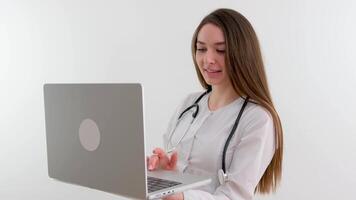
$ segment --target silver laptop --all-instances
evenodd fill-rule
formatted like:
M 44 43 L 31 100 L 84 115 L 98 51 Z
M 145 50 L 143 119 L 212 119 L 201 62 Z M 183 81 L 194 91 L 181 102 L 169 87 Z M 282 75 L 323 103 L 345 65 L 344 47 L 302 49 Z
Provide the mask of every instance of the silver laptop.
M 146 165 L 144 124 L 143 91 L 141 84 L 44 84 L 44 91 L 46 131 L 48 164 L 48 173 L 50 177 L 58 180 L 124 196 L 139 199 L 153 199 L 158 198 L 188 189 L 201 186 L 210 183 L 211 179 L 207 177 L 201 177 L 167 171 L 161 171 L 147 172 Z

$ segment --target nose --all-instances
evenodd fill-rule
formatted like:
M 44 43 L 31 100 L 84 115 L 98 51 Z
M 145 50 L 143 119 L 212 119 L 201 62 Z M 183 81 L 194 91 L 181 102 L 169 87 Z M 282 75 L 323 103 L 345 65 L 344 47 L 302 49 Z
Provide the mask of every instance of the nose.
M 214 52 L 211 50 L 207 50 L 205 55 L 204 60 L 205 64 L 215 64 L 216 60 L 216 56 Z

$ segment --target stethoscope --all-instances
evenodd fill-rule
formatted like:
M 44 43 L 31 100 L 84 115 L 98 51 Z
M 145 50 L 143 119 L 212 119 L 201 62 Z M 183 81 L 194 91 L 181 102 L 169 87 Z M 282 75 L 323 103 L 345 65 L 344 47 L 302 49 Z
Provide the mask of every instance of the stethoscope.
M 175 150 L 178 145 L 179 145 L 186 135 L 188 131 L 193 123 L 199 112 L 199 106 L 198 104 L 201 99 L 211 91 L 211 89 L 208 89 L 207 91 L 200 95 L 192 105 L 188 107 L 184 110 L 182 112 L 179 116 L 175 127 L 174 128 L 171 132 L 166 147 L 167 153 L 170 153 Z M 228 180 L 228 176 L 226 172 L 226 166 L 225 164 L 226 154 L 230 141 L 233 136 L 238 125 L 243 112 L 248 102 L 249 98 L 250 97 L 244 98 L 244 102 L 241 108 L 233 126 L 225 143 L 223 151 L 222 160 L 222 168 L 218 170 L 218 177 L 219 181 L 222 185 Z M 185 131 L 184 133 L 179 139 L 176 145 L 169 149 L 168 150 L 168 146 L 171 142 L 172 137 L 175 131 L 183 117 L 187 112 L 191 110 L 191 109 L 195 109 L 192 115 L 192 119 L 188 127 Z

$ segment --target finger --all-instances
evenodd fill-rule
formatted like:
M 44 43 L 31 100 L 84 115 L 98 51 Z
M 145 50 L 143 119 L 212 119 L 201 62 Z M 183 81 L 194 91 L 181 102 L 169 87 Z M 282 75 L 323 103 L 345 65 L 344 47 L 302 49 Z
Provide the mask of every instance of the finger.
M 158 168 L 159 164 L 159 157 L 155 155 L 153 155 L 152 162 L 151 170 L 152 168 L 152 170 L 156 170 Z
M 156 155 L 152 155 L 149 160 L 149 164 L 148 169 L 150 170 L 154 170 L 158 168 L 159 160 L 158 156 Z
M 153 151 L 153 153 L 157 155 L 159 158 L 159 165 L 162 167 L 160 168 L 166 169 L 170 159 L 169 158 L 164 150 L 160 148 L 155 148 Z
M 168 167 L 169 170 L 174 170 L 176 167 L 178 159 L 178 154 L 176 151 L 172 153 L 170 160 L 167 167 Z
M 149 158 L 148 156 L 147 165 L 148 170 L 151 170 L 152 168 L 152 158 L 151 157 L 153 156 L 150 156 Z
M 159 148 L 155 148 L 153 151 L 153 153 L 159 156 L 160 158 L 166 156 L 166 153 L 163 149 Z
M 170 195 L 163 198 L 162 200 L 179 200 L 184 199 L 184 197 L 182 193 L 178 193 L 176 194 Z

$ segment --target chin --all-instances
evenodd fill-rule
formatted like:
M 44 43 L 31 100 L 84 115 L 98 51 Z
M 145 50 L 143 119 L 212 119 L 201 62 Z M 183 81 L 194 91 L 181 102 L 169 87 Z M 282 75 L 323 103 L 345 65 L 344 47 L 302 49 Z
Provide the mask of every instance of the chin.
M 226 81 L 219 79 L 212 79 L 214 80 L 210 79 L 206 79 L 206 78 L 204 79 L 207 84 L 211 86 L 220 86 L 228 84 L 226 82 Z
M 224 77 L 220 77 L 216 78 L 207 77 L 203 76 L 205 81 L 207 84 L 212 86 L 215 85 L 220 85 L 225 83 L 226 81 Z
M 213 86 L 217 86 L 221 84 L 221 82 L 215 81 L 206 81 L 207 84 Z

